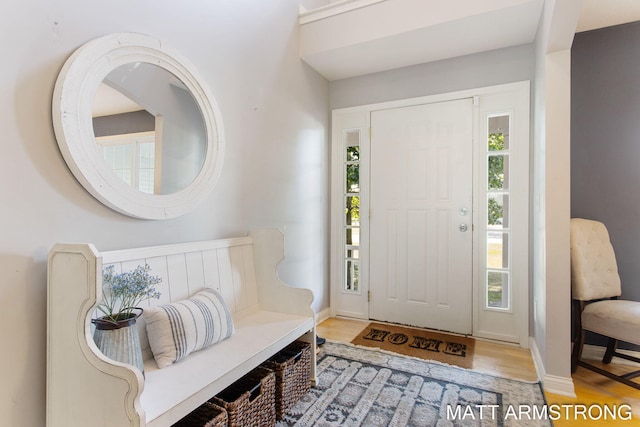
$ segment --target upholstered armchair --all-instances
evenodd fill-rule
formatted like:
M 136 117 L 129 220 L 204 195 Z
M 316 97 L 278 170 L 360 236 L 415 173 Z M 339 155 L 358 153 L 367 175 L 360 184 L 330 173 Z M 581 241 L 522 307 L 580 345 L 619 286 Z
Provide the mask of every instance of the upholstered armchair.
M 608 337 L 608 345 L 603 360 L 604 365 L 610 363 L 614 356 L 640 363 L 640 359 L 617 351 L 618 340 L 640 345 L 640 302 L 617 299 L 621 294 L 621 284 L 615 254 L 605 225 L 601 222 L 574 217 L 571 221 L 571 274 L 574 321 L 574 345 L 572 353 L 572 373 L 580 366 L 586 368 L 640 390 L 640 385 L 630 379 L 640 376 L 640 370 L 621 376 L 617 375 L 581 360 L 585 331 L 590 331 Z

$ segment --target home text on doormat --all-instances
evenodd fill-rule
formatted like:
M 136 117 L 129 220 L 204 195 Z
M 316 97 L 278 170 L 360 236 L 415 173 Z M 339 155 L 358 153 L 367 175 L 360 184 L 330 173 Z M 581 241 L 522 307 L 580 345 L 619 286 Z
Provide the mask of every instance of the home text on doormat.
M 473 354 L 475 342 L 472 338 L 429 331 L 421 329 L 375 323 L 371 323 L 351 342 L 354 344 L 377 348 L 424 359 L 437 361 L 466 368 L 472 368 Z

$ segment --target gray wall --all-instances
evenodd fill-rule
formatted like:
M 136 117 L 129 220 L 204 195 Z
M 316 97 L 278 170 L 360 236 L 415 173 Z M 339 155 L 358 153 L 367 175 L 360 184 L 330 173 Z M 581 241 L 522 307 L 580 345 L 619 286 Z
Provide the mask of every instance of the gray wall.
M 534 47 L 530 44 L 470 55 L 383 72 L 330 82 L 330 107 L 334 109 L 380 102 L 432 95 L 527 80 L 534 80 Z
M 624 298 L 640 300 L 640 180 L 640 22 L 576 34 L 572 50 L 572 66 L 571 170 L 571 217 L 581 217 L 599 220 L 606 224 L 616 253 Z
M 0 367 L 0 426 L 41 427 L 45 425 L 46 302 L 46 266 L 48 250 L 59 241 L 92 242 L 101 250 L 198 240 L 244 234 L 254 227 L 274 226 L 286 230 L 286 260 L 280 267 L 280 276 L 292 285 L 311 288 L 316 296 L 315 309 L 328 306 L 327 278 L 328 180 L 328 83 L 298 58 L 297 33 L 298 1 L 215 0 L 183 3 L 115 0 L 107 2 L 27 0 L 13 3 L 0 14 L 3 65 L 0 69 L 0 112 L 3 132 L 0 165 L 0 318 L 3 346 Z M 72 176 L 61 155 L 52 132 L 51 107 L 53 89 L 59 70 L 72 52 L 87 41 L 111 32 L 137 31 L 157 37 L 193 63 L 217 99 L 224 122 L 226 138 L 226 158 L 219 183 L 210 196 L 194 212 L 177 219 L 162 221 L 137 220 L 114 212 L 95 200 Z
M 131 133 L 151 131 L 155 131 L 155 117 L 145 110 L 122 113 L 98 117 L 94 117 L 92 121 L 93 123 L 94 135 L 98 137 Z

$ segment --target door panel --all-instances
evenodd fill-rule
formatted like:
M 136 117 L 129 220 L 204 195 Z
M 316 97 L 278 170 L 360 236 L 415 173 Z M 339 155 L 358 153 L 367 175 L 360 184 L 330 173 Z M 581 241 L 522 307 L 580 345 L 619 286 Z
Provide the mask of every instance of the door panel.
M 473 108 L 471 99 L 371 112 L 372 131 L 370 169 L 370 318 L 462 333 L 471 333 L 472 305 L 472 214 L 472 130 Z

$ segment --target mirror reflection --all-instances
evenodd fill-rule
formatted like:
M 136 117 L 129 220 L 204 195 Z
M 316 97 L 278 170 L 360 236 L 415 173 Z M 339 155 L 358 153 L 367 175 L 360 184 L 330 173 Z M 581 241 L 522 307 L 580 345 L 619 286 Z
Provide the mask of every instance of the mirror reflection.
M 165 69 L 149 63 L 137 62 L 117 67 L 107 75 L 98 89 L 94 101 L 92 117 L 95 140 L 107 164 L 120 179 L 142 192 L 152 194 L 171 194 L 186 188 L 198 175 L 204 163 L 207 144 L 206 128 L 201 112 L 192 94 L 178 78 Z

